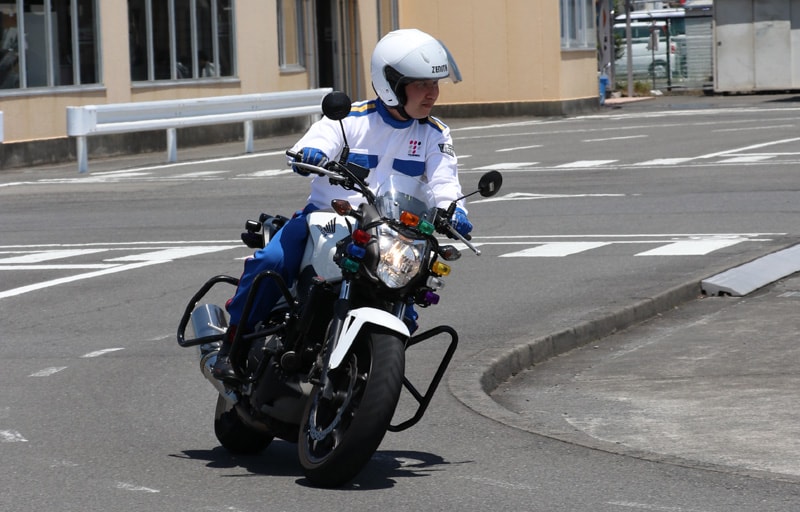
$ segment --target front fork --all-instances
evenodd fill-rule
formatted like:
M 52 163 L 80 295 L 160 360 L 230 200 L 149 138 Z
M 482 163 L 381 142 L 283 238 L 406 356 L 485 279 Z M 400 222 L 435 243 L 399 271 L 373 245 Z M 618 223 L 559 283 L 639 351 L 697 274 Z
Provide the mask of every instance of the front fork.
M 336 346 L 342 331 L 347 314 L 350 308 L 351 283 L 349 279 L 344 279 L 341 284 L 339 295 L 334 305 L 333 312 L 333 317 L 329 327 L 325 342 L 325 347 L 313 370 L 312 368 L 310 381 L 319 385 L 323 392 L 323 396 L 328 399 L 331 399 L 332 390 L 329 381 L 328 371 L 330 364 L 331 356 Z

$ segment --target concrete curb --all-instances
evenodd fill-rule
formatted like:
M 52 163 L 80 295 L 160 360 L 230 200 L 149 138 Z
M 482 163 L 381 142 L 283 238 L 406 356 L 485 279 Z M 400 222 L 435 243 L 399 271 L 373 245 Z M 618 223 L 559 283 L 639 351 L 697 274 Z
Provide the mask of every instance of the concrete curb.
M 546 360 L 625 329 L 696 298 L 701 295 L 700 285 L 697 279 L 668 290 L 651 298 L 645 299 L 603 317 L 595 319 L 565 330 L 529 341 L 515 340 L 503 347 L 484 350 L 463 364 L 449 370 L 448 384 L 452 393 L 466 406 L 487 417 L 499 420 L 517 418 L 512 425 L 519 423 L 518 416 L 499 405 L 489 396 L 498 386 L 518 373 Z
M 514 428 L 552 439 L 593 449 L 655 462 L 667 463 L 679 466 L 786 482 L 800 483 L 800 479 L 796 476 L 715 464 L 688 459 L 673 455 L 649 452 L 597 439 L 565 425 L 560 429 L 544 421 L 520 415 L 502 406 L 490 396 L 497 388 L 517 374 L 549 359 L 631 327 L 692 301 L 702 296 L 701 279 L 695 279 L 601 317 L 553 334 L 534 339 L 520 338 L 498 347 L 485 349 L 464 362 L 449 369 L 447 383 L 450 391 L 463 405 L 484 417 Z

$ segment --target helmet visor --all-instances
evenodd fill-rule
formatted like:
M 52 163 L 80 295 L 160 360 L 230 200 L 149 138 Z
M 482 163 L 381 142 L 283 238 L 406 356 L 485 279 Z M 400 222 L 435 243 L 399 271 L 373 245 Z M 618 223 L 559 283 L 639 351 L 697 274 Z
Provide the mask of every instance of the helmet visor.
M 438 41 L 441 46 L 444 50 L 447 56 L 449 73 L 447 79 L 453 83 L 457 83 L 462 81 L 462 76 L 458 67 L 450 51 L 442 41 Z

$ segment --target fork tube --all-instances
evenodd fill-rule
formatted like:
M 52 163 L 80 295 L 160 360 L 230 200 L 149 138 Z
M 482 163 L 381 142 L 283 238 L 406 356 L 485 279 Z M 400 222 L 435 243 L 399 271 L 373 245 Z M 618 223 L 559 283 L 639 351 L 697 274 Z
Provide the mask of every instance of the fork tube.
M 328 380 L 328 371 L 331 355 L 338 342 L 344 323 L 347 314 L 350 308 L 351 283 L 348 279 L 344 279 L 341 284 L 339 296 L 334 305 L 333 317 L 331 323 L 327 339 L 323 357 L 323 365 L 320 377 L 320 383 L 322 390 L 326 389 L 326 385 Z

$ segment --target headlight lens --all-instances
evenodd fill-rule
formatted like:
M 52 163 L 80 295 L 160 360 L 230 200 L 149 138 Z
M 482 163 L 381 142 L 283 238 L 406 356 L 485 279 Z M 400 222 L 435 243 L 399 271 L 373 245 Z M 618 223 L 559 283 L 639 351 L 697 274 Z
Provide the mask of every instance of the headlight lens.
M 387 225 L 383 225 L 378 228 L 378 240 L 380 255 L 377 268 L 377 276 L 390 288 L 400 288 L 408 284 L 420 271 L 425 253 L 426 241 L 409 239 Z

